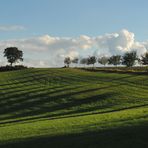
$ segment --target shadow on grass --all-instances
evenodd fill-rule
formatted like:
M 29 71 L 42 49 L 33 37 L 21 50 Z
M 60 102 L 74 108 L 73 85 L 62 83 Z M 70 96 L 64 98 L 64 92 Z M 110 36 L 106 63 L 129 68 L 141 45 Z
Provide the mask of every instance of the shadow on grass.
M 48 107 L 46 108 L 43 106 L 41 106 L 36 110 L 33 109 L 33 106 L 36 106 L 41 105 L 49 101 L 48 99 L 43 99 L 43 98 L 35 102 L 32 102 L 30 105 L 31 105 L 30 112 L 24 112 L 20 114 L 13 116 L 15 117 L 10 117 L 10 119 L 16 119 L 14 118 L 21 117 L 27 117 L 28 115 L 32 116 L 28 119 L 23 119 L 8 121 L 1 121 L 5 119 L 9 119 L 8 117 L 1 118 L 1 120 L 0 124 L 12 123 L 25 121 L 30 120 L 45 118 L 50 118 L 58 116 L 69 115 L 75 113 L 81 113 L 80 109 L 74 112 L 69 112 L 67 113 L 63 112 L 59 114 L 49 115 L 44 115 L 37 117 L 33 117 L 33 116 L 38 115 L 40 115 L 46 113 L 53 112 L 64 109 L 68 109 L 72 107 L 76 107 L 84 104 L 88 104 L 100 101 L 107 99 L 112 96 L 114 95 L 115 96 L 117 94 L 113 93 L 102 93 L 104 94 L 94 95 L 96 96 L 87 97 L 84 99 L 77 99 L 79 100 L 71 99 L 72 100 L 65 102 L 67 103 L 62 103 L 58 104 L 55 106 Z M 59 99 L 63 98 L 68 97 L 71 95 L 83 93 L 89 92 L 87 91 L 100 90 L 97 88 L 94 89 L 91 89 L 83 91 L 67 93 L 62 95 L 58 95 L 53 97 L 50 97 L 50 101 Z M 15 110 L 21 110 L 21 109 L 26 107 L 27 106 L 26 105 L 22 106 L 23 105 L 19 105 L 18 108 L 12 108 L 12 107 L 7 110 L 7 112 L 9 112 Z M 92 111 L 96 109 L 97 108 L 91 108 L 86 111 Z M 107 106 L 100 106 L 100 109 L 104 108 L 108 107 Z M 29 108 L 29 105 L 27 105 L 28 108 Z M 109 107 L 110 104 L 108 104 L 108 106 Z M 98 105 L 97 110 L 99 107 Z M 6 113 L 6 110 L 5 111 Z M 84 110 L 83 111 L 84 113 Z
M 148 72 L 146 71 L 128 71 L 131 69 L 118 69 L 118 66 L 115 70 L 115 68 L 105 68 L 101 67 L 103 68 L 90 69 L 92 68 L 79 68 L 86 71 L 95 72 L 99 72 L 112 73 L 125 74 L 140 75 L 148 75 Z
M 16 119 L 11 121 L 4 121 L 0 122 L 1 127 L 4 126 L 6 125 L 4 124 L 16 123 L 20 122 L 24 123 L 22 122 L 29 123 L 36 122 L 37 120 L 42 121 L 46 119 L 51 120 L 61 119 L 75 117 L 80 117 L 89 115 L 102 114 L 112 113 L 114 112 L 123 111 L 129 109 L 133 109 L 137 108 L 146 107 L 148 106 L 148 104 L 143 104 L 145 105 L 138 105 L 129 107 L 125 107 L 117 109 L 112 109 L 105 111 L 100 111 L 102 110 L 94 112 L 92 111 L 94 111 L 99 108 L 99 109 L 103 109 L 107 107 L 107 106 L 96 107 L 90 108 L 79 110 L 69 112 L 65 113 L 61 113 L 53 115 L 45 115 L 37 117 L 32 116 L 32 117 L 25 119 L 27 118 L 23 119 L 18 119 L 20 120 Z
M 9 143 L 0 145 L 0 148 L 147 148 L 148 144 L 147 139 L 148 135 L 147 130 L 148 132 L 148 126 L 144 125 L 140 126 L 122 127 L 119 128 L 101 131 L 97 131 L 85 132 L 81 133 L 64 135 L 52 137 L 49 136 L 41 137 L 30 138 L 22 140 L 19 140 L 16 142 Z
M 31 119 L 41 118 L 41 114 L 47 114 L 42 116 L 42 118 L 50 118 L 59 116 L 70 115 L 79 113 L 90 112 L 100 109 L 108 108 L 113 104 L 107 103 L 101 106 L 95 106 L 82 109 L 76 109 L 71 111 L 69 109 L 73 108 L 77 108 L 77 106 L 83 105 L 87 105 L 93 103 L 95 103 L 109 99 L 111 97 L 116 97 L 117 93 L 115 92 L 107 92 L 100 94 L 94 95 L 94 91 L 107 90 L 114 87 L 118 87 L 122 85 L 125 85 L 128 78 L 133 77 L 132 75 L 123 75 L 123 77 L 110 77 L 102 76 L 100 77 L 91 75 L 91 76 L 87 75 L 83 76 L 78 76 L 74 74 L 67 74 L 61 77 L 64 72 L 56 72 L 57 77 L 52 81 L 59 81 L 58 77 L 63 78 L 62 83 L 67 85 L 54 86 L 49 87 L 45 85 L 41 86 L 36 85 L 33 83 L 31 88 L 24 86 L 18 90 L 15 89 L 16 85 L 10 87 L 13 90 L 5 91 L 0 101 L 0 115 L 9 114 L 15 114 L 10 117 L 4 116 L 0 118 L 3 124 L 3 120 L 12 119 L 12 122 L 18 122 L 23 120 L 18 120 L 15 118 L 31 116 Z M 44 82 L 48 76 L 49 71 L 35 71 L 32 73 L 25 73 L 25 76 L 21 75 L 18 79 L 18 84 L 22 82 L 23 85 L 29 85 L 30 80 L 24 80 L 31 77 L 31 80 L 38 81 Z M 104 85 L 94 88 L 89 88 L 81 85 L 73 85 L 74 81 L 77 82 L 92 82 L 93 83 L 99 81 L 99 84 L 106 82 L 115 82 L 112 84 Z M 92 93 L 93 95 L 89 96 L 82 99 L 76 99 L 72 97 L 75 95 L 79 95 L 88 93 Z M 67 112 L 55 113 L 53 116 L 52 113 L 54 112 L 66 109 L 70 111 Z M 47 81 L 53 80 L 54 76 L 52 75 Z M 65 99 L 65 102 L 62 102 L 62 99 Z M 50 104 L 55 103 L 53 106 Z M 13 79 L 17 80 L 17 77 Z M 80 86 L 82 89 L 78 89 Z M 89 83 L 86 84 L 91 85 Z M 48 106 L 45 104 L 49 104 Z M 45 72 L 47 75 L 46 77 Z M 39 116 L 40 117 L 34 117 Z M 9 82 L 8 85 L 9 86 Z

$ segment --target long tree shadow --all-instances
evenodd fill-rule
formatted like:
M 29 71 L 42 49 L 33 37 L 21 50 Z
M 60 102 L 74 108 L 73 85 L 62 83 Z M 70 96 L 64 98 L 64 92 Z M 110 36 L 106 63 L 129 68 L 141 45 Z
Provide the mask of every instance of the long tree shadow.
M 12 120 L 16 118 L 23 117 L 31 116 L 31 118 L 35 118 L 46 117 L 50 118 L 58 116 L 62 116 L 68 114 L 70 115 L 76 113 L 82 113 L 86 111 L 88 111 L 87 112 L 106 108 L 112 106 L 112 104 L 105 105 L 99 106 L 89 107 L 86 109 L 79 109 L 70 111 L 69 109 L 74 108 L 78 106 L 85 105 L 107 99 L 110 97 L 116 97 L 117 93 L 115 92 L 106 92 L 106 93 L 89 96 L 84 99 L 73 99 L 73 96 L 92 92 L 101 90 L 102 89 L 106 90 L 111 88 L 116 87 L 127 84 L 128 83 L 128 85 L 133 85 L 132 83 L 126 82 L 126 80 L 134 76 L 130 75 L 124 75 L 121 77 L 117 77 L 117 78 L 102 76 L 102 77 L 90 75 L 80 76 L 76 76 L 74 74 L 70 73 L 64 76 L 61 77 L 59 76 L 63 74 L 62 71 L 56 73 L 56 77 L 52 76 L 48 79 L 49 75 L 48 74 L 52 74 L 53 73 L 48 71 L 47 70 L 47 75 L 42 75 L 43 73 L 38 74 L 31 73 L 29 76 L 27 72 L 26 74 L 27 76 L 19 78 L 15 85 L 10 89 L 13 89 L 7 92 L 8 91 L 6 91 L 0 100 L 2 102 L 0 106 L 0 114 L 12 114 L 14 113 L 14 115 L 10 117 L 4 117 L 0 118 L 2 120 L 12 119 Z M 85 88 L 86 85 L 86 84 L 89 85 L 89 83 L 93 83 L 98 84 L 105 83 L 107 82 L 112 82 L 112 84 L 108 84 L 107 86 L 92 88 Z M 22 81 L 25 86 L 26 84 L 26 88 L 23 90 L 24 87 L 17 93 L 15 89 L 17 84 L 20 84 L 20 80 Z M 32 84 L 32 88 L 27 88 L 28 84 L 27 84 L 30 80 L 22 80 L 27 77 L 28 79 L 28 76 L 32 80 L 34 79 L 33 83 Z M 59 82 L 59 86 L 54 86 L 50 88 L 50 84 L 48 83 L 51 79 L 52 83 L 52 85 L 55 81 Z M 56 112 L 64 109 L 69 111 L 58 113 L 52 115 L 53 112 Z M 56 105 L 43 106 L 47 103 L 56 103 Z M 38 82 L 37 81 L 41 84 L 44 84 L 42 85 L 36 86 L 34 82 Z M 79 86 L 79 85 L 81 81 L 87 83 L 83 83 L 85 84 Z M 66 103 L 61 101 L 62 99 L 66 99 Z M 41 117 L 33 117 L 39 115 Z M 80 87 L 84 88 L 84 89 L 79 89 Z M 73 85 L 73 84 L 78 83 L 77 85 Z M 61 80 L 61 84 L 60 84 L 59 80 Z M 49 114 L 45 116 L 43 114 Z M 44 74 L 46 73 L 43 70 Z M 17 113 L 16 115 L 15 113 L 16 111 Z M 62 78 L 65 80 L 62 80 Z M 73 78 L 74 75 L 75 77 Z M 46 80 L 48 81 L 43 81 Z
M 119 72 L 119 69 L 113 69 L 112 66 L 110 70 L 110 68 L 105 69 L 101 68 L 103 69 L 100 68 L 96 69 L 85 68 L 81 68 L 81 70 L 92 72 L 100 72 L 111 73 L 124 74 L 138 75 L 148 75 L 148 72 L 146 71 L 136 71 L 132 72 L 134 71 L 122 70 L 122 68 Z
M 114 97 L 118 94 L 113 92 L 112 93 L 108 93 L 100 94 L 95 96 L 85 97 L 85 99 L 80 99 L 76 100 L 72 97 L 73 95 L 84 94 L 89 92 L 98 91 L 102 89 L 108 89 L 112 86 L 99 87 L 90 89 L 78 90 L 81 86 L 77 87 L 76 86 L 72 87 L 64 88 L 56 90 L 53 87 L 53 91 L 48 92 L 48 91 L 41 94 L 34 94 L 30 99 L 32 99 L 32 103 L 28 98 L 24 97 L 23 99 L 19 97 L 18 95 L 12 97 L 17 97 L 20 99 L 13 100 L 10 106 L 10 102 L 6 102 L 8 103 L 3 106 L 5 106 L 9 105 L 9 108 L 5 109 L 1 106 L 1 113 L 12 113 L 18 111 L 18 112 L 27 107 L 30 111 L 18 113 L 18 114 L 10 118 L 11 119 L 14 119 L 19 117 L 23 117 L 41 115 L 47 113 L 50 113 L 58 111 L 58 110 L 69 109 L 73 107 L 90 104 L 90 103 L 94 103 L 98 101 L 100 101 L 104 99 L 107 99 L 113 96 Z M 111 107 L 114 104 L 108 104 L 107 106 L 105 105 L 94 107 L 90 107 L 86 110 L 81 110 L 65 112 L 58 114 L 51 115 L 45 116 L 43 115 L 43 117 L 51 117 L 69 114 L 78 113 L 78 112 L 81 113 L 85 111 L 93 111 L 96 109 L 102 109 Z M 45 107 L 44 104 L 51 102 L 51 103 L 54 102 L 61 100 L 63 98 L 67 99 L 66 103 L 59 103 L 56 105 L 48 107 Z M 3 117 L 5 118 L 0 118 L 3 119 L 9 119 L 8 117 Z M 114 85 L 114 87 L 115 87 L 119 85 Z M 23 95 L 21 94 L 20 94 L 20 97 Z M 35 92 L 36 92 L 36 90 L 32 91 Z M 14 104 L 18 104 L 17 106 Z M 54 94 L 53 96 L 51 95 Z M 39 118 L 41 117 L 36 117 Z
M 126 107 L 115 109 L 110 108 L 110 109 L 102 111 L 101 109 L 105 109 L 104 108 L 108 107 L 108 105 L 104 106 L 97 107 L 93 107 L 85 109 L 73 111 L 67 112 L 63 114 L 64 113 L 61 113 L 53 115 L 45 115 L 37 117 L 35 115 L 35 117 L 33 116 L 29 118 L 22 119 L 18 119 L 9 121 L 4 121 L 0 122 L 1 127 L 5 126 L 5 124 L 16 123 L 20 122 L 25 123 L 31 123 L 35 122 L 39 120 L 39 121 L 43 121 L 48 119 L 49 120 L 64 119 L 66 118 L 81 117 L 89 115 L 106 114 L 115 112 L 122 111 L 126 110 L 139 108 L 143 107 L 147 107 L 148 105 L 148 104 L 143 104 L 139 105 L 136 105 L 128 107 Z M 145 115 L 141 118 L 146 117 L 147 117 L 147 115 Z M 96 109 L 100 109 L 101 110 L 96 111 Z M 93 112 L 94 111 L 96 112 Z
M 45 148 L 49 147 L 54 148 L 99 148 L 97 147 L 104 148 L 147 148 L 148 146 L 147 138 L 148 134 L 147 135 L 148 126 L 144 125 L 137 126 L 133 126 L 127 127 L 128 126 L 123 127 L 119 127 L 117 128 L 99 131 L 88 131 L 81 133 L 70 134 L 66 135 L 48 136 L 41 136 L 17 140 L 16 142 L 12 142 L 4 144 L 0 144 L 0 148 L 39 148 L 43 147 Z
M 58 114 L 44 115 L 45 113 L 49 113 L 56 112 L 56 111 L 65 109 L 67 110 L 73 107 L 73 108 L 78 106 L 85 105 L 93 103 L 100 101 L 102 101 L 116 95 L 115 93 L 103 93 L 105 94 L 101 94 L 93 96 L 87 97 L 84 99 L 77 99 L 79 100 L 71 99 L 72 100 L 65 102 L 67 103 L 59 103 L 59 104 L 55 106 L 47 107 L 47 108 L 41 105 L 36 111 L 35 109 L 34 111 L 33 106 L 38 106 L 38 104 L 46 103 L 46 100 L 39 100 L 39 102 L 33 102 L 33 105 L 31 105 L 30 112 L 24 112 L 16 115 L 12 117 L 9 118 L 12 120 L 13 118 L 16 119 L 11 122 L 10 120 L 9 122 L 1 121 L 1 125 L 2 124 L 6 123 L 19 122 L 23 121 L 28 120 L 28 119 L 20 119 L 20 120 L 14 118 L 16 118 L 25 117 L 25 116 L 27 117 L 28 115 L 32 117 L 29 118 L 29 120 L 35 119 L 48 118 L 52 118 L 60 116 L 69 115 L 76 113 L 83 113 L 84 111 L 79 110 L 71 112 L 71 111 L 59 113 Z M 98 106 L 97 105 L 97 109 L 102 109 L 110 106 L 110 104 L 102 106 Z M 15 112 L 18 108 L 15 107 L 15 108 L 11 108 L 11 111 L 9 108 L 8 112 L 12 112 L 15 109 Z M 49 99 L 56 99 L 61 98 L 61 95 L 57 96 Z M 83 92 L 88 92 L 88 89 L 87 90 L 78 92 L 74 93 L 71 94 L 77 94 Z M 89 110 L 90 112 L 96 109 L 96 108 L 91 108 L 90 106 L 87 111 Z M 4 117 L 3 120 L 9 119 L 8 117 Z M 22 106 L 19 106 L 19 110 L 23 108 Z M 68 94 L 64 94 L 63 97 L 66 97 L 67 95 Z M 41 116 L 33 117 L 37 115 L 43 115 Z M 29 108 L 29 105 L 26 106 Z M 89 90 L 90 91 L 93 91 L 91 90 L 93 89 Z M 95 88 L 94 90 L 96 90 Z
M 70 87 L 58 86 L 57 87 L 53 87 L 44 89 L 43 87 L 43 89 L 39 87 L 40 89 L 36 89 L 30 90 L 30 91 L 26 93 L 26 92 L 20 94 L 16 94 L 8 96 L 3 98 L 5 100 L 7 100 L 8 101 L 2 104 L 1 102 L 0 114 L 1 113 L 8 113 L 14 111 L 16 111 L 20 109 L 32 107 L 38 105 L 45 104 L 43 103 L 54 101 L 59 98 L 66 95 L 58 95 L 54 97 L 50 97 L 49 95 L 58 93 L 63 92 L 69 92 L 71 90 L 77 89 L 83 87 L 81 86 L 74 86 Z M 37 90 L 39 92 L 41 90 L 41 94 L 37 94 Z M 3 109 L 6 107 L 4 106 L 10 106 L 6 109 Z M 15 104 L 18 104 L 16 107 Z M 31 98 L 32 102 L 30 100 Z M 28 95 L 31 94 L 33 95 Z

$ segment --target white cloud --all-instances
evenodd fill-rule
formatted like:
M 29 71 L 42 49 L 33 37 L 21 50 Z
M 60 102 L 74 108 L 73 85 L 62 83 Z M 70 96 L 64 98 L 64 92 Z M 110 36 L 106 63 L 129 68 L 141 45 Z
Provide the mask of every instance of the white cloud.
M 138 56 L 139 55 L 143 55 L 142 54 L 148 51 L 148 42 L 142 43 L 144 42 L 134 42 L 133 46 L 132 47 L 133 50 L 137 51 Z
M 3 66 L 7 64 L 7 62 L 0 59 L 0 66 Z
M 25 27 L 24 26 L 16 25 L 0 25 L 0 31 L 20 31 L 25 30 Z
M 96 37 L 96 42 L 98 50 L 98 53 L 99 51 L 101 55 L 104 51 L 104 53 L 113 54 L 121 54 L 127 51 L 129 51 L 133 48 L 134 42 L 134 33 L 132 33 L 127 30 L 124 29 L 122 30 L 121 31 L 117 33 L 107 34 L 103 36 Z M 101 49 L 103 50 L 100 50 Z
M 104 55 L 109 56 L 113 54 L 122 54 L 128 51 L 135 50 L 136 50 L 139 55 L 143 54 L 144 52 L 148 51 L 148 41 L 144 42 L 141 42 L 135 41 L 135 37 L 134 33 L 128 31 L 128 30 L 124 29 L 120 31 L 115 33 L 108 34 L 102 35 L 104 36 L 91 37 L 84 35 L 82 35 L 78 37 L 54 37 L 47 35 L 45 35 L 38 37 L 23 39 L 10 40 L 0 41 L 0 49 L 5 49 L 6 47 L 15 46 L 24 51 L 25 54 L 24 57 L 25 60 L 24 63 L 30 66 L 42 67 L 51 66 L 63 66 L 63 61 L 64 57 L 69 56 L 72 58 L 80 56 L 86 56 L 94 54 L 95 56 Z M 27 59 L 31 59 L 32 60 L 27 60 Z
M 35 59 L 31 59 L 27 58 L 23 63 L 23 64 L 28 66 L 31 67 L 53 67 L 54 66 L 55 67 L 57 65 L 51 65 L 51 63 L 47 60 L 43 60 L 37 59 L 39 60 Z

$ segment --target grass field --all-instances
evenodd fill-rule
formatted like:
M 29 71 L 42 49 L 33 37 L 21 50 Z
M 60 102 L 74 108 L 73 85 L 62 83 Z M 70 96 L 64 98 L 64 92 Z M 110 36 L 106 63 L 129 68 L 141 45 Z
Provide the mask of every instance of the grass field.
M 100 71 L 92 72 L 79 69 L 64 69 L 29 69 L 17 71 L 5 72 L 0 72 L 0 148 L 38 148 L 42 147 L 45 148 L 49 147 L 54 148 L 148 148 L 148 88 L 148 76 L 145 74 L 135 74 L 107 72 Z

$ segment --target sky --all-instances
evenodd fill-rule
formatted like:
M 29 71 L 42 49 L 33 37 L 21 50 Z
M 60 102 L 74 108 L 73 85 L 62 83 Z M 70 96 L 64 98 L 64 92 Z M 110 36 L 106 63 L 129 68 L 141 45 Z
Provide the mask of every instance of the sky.
M 3 56 L 3 50 L 8 47 L 15 46 L 24 51 L 24 61 L 23 63 L 29 66 L 42 67 L 48 67 L 63 66 L 63 60 L 66 56 L 70 56 L 72 58 L 93 55 L 98 56 L 109 56 L 113 54 L 122 54 L 128 51 L 135 50 L 140 55 L 148 51 L 148 21 L 147 17 L 148 11 L 147 7 L 148 5 L 148 0 L 0 0 L 0 65 L 6 65 L 6 60 Z

